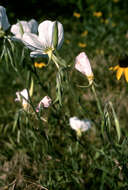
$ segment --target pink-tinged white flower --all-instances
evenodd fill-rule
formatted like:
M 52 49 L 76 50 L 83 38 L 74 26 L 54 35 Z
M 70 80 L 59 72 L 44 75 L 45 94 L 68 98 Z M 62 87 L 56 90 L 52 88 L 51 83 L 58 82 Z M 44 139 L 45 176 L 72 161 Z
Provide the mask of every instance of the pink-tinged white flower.
M 6 9 L 2 6 L 0 6 L 0 30 L 6 31 L 10 26 L 7 15 L 6 14 Z
M 21 102 L 24 109 L 26 110 L 29 104 L 28 103 L 29 97 L 27 89 L 25 89 L 19 92 L 16 92 L 17 99 L 16 97 L 15 101 L 17 101 Z
M 69 123 L 72 129 L 76 131 L 78 136 L 81 136 L 82 132 L 84 132 L 91 128 L 91 124 L 90 120 L 86 119 L 81 120 L 78 118 L 74 116 L 75 117 L 71 117 L 69 120 Z
M 87 56 L 84 52 L 82 52 L 76 57 L 75 62 L 75 69 L 82 73 L 82 74 L 86 75 L 87 79 L 88 79 L 90 84 L 92 83 L 94 77 L 91 67 L 90 62 Z
M 56 22 L 53 22 L 49 20 L 47 20 L 39 24 L 38 31 L 38 35 L 37 35 L 30 33 L 24 33 L 23 35 L 23 39 L 26 46 L 32 51 L 30 55 L 32 57 L 37 57 L 44 56 L 52 54 L 51 53 L 54 49 L 54 42 L 53 44 L 54 38 L 54 31 L 56 27 Z M 57 43 L 57 47 L 55 48 L 59 49 L 62 45 L 64 40 L 64 34 L 63 25 L 59 22 L 57 21 L 58 36 Z
M 47 108 L 51 105 L 52 101 L 52 100 L 49 96 L 45 96 L 39 103 L 36 109 L 36 112 L 40 112 L 38 111 L 42 108 Z
M 11 33 L 15 35 L 15 38 L 22 39 L 24 33 L 35 33 L 36 35 L 38 28 L 38 24 L 36 20 L 35 19 L 31 19 L 29 22 L 25 21 L 19 21 L 18 23 L 11 26 Z

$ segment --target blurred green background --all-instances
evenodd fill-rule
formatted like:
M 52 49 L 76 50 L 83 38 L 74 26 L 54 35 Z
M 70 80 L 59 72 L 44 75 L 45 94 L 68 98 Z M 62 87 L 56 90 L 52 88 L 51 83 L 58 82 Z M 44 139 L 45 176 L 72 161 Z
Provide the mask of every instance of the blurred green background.
M 63 105 L 60 109 L 56 105 L 48 109 L 43 116 L 49 122 L 42 122 L 42 126 L 38 128 L 39 122 L 34 115 L 27 115 L 22 112 L 16 126 L 14 125 L 17 114 L 21 108 L 21 104 L 14 101 L 16 97 L 16 91 L 21 90 L 27 86 L 28 71 L 26 66 L 29 61 L 32 64 L 34 60 L 30 60 L 29 54 L 25 54 L 23 61 L 21 61 L 21 53 L 22 47 L 16 48 L 13 56 L 13 60 L 19 72 L 15 72 L 9 60 L 7 65 L 5 60 L 1 61 L 0 76 L 0 186 L 2 190 L 11 188 L 17 190 L 42 189 L 38 185 L 40 184 L 50 190 L 84 190 L 88 188 L 91 190 L 97 189 L 98 190 L 128 190 L 128 169 L 127 165 L 128 161 L 128 152 L 127 141 L 128 135 L 127 124 L 128 108 L 127 104 L 128 92 L 128 85 L 123 76 L 118 82 L 116 79 L 116 73 L 109 71 L 109 67 L 117 65 L 121 57 L 128 57 L 128 4 L 127 0 L 47 0 L 32 0 L 12 1 L 1 0 L 0 4 L 5 7 L 10 23 L 14 24 L 19 20 L 25 20 L 36 19 L 39 23 L 47 19 L 58 20 L 63 24 L 65 34 L 63 47 L 59 51 L 60 55 L 66 62 L 69 66 L 67 70 L 69 81 L 69 87 L 64 80 Z M 100 134 L 100 119 L 95 101 L 90 88 L 79 88 L 78 85 L 88 85 L 87 81 L 84 76 L 74 69 L 74 61 L 76 56 L 82 51 L 86 52 L 91 63 L 97 85 L 97 93 L 101 100 L 103 108 L 110 99 L 112 101 L 120 123 L 122 134 L 120 144 L 117 143 L 117 137 L 111 111 L 110 114 L 113 126 L 110 130 L 111 134 L 111 142 L 107 137 L 105 131 L 104 140 Z M 35 76 L 35 82 L 33 99 L 36 104 L 47 92 L 55 98 L 56 91 L 55 87 L 56 79 L 56 71 L 51 63 L 48 67 L 40 69 L 36 69 L 44 88 L 42 89 L 39 85 Z M 80 141 L 76 138 L 75 132 L 70 129 L 69 120 L 71 116 L 77 116 L 80 118 L 87 118 L 94 122 L 92 129 L 83 135 Z M 44 137 L 44 130 L 48 137 L 48 142 Z

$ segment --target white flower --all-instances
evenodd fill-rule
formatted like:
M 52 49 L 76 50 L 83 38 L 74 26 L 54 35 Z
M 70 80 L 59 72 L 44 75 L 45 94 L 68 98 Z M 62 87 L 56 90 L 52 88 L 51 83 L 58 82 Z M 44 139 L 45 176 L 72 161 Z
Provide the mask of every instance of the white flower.
M 38 113 L 42 106 L 42 108 L 47 108 L 51 105 L 52 101 L 50 97 L 49 96 L 45 96 L 39 103 L 36 109 L 36 113 L 37 111 Z
M 47 20 L 39 24 L 38 31 L 38 35 L 33 34 L 29 33 L 24 33 L 23 38 L 25 44 L 28 48 L 32 50 L 31 54 L 29 55 L 32 57 L 37 57 L 49 54 L 54 50 L 53 40 L 54 34 L 53 36 L 56 22 L 52 22 L 52 21 Z M 62 45 L 64 38 L 64 34 L 63 27 L 61 23 L 57 21 L 58 33 L 58 38 L 57 49 L 59 49 Z
M 90 83 L 92 83 L 94 77 L 91 67 L 90 62 L 87 56 L 83 51 L 82 53 L 81 53 L 76 57 L 75 62 L 75 69 L 82 73 L 82 74 L 86 75 Z
M 69 120 L 70 125 L 72 129 L 76 131 L 78 136 L 81 136 L 81 133 L 87 131 L 90 127 L 91 129 L 91 122 L 87 119 L 81 120 L 78 118 L 74 116 L 75 117 L 71 117 Z
M 15 36 L 16 38 L 21 39 L 22 39 L 23 34 L 28 32 L 29 33 L 37 33 L 38 28 L 38 24 L 36 20 L 32 19 L 28 22 L 26 21 L 19 21 L 18 23 L 11 26 L 11 31 Z
M 26 110 L 28 106 L 28 102 L 29 98 L 27 89 L 25 89 L 19 92 L 16 92 L 17 99 L 16 97 L 15 101 L 17 101 L 21 102 L 24 109 Z
M 6 9 L 2 6 L 0 6 L 0 30 L 2 30 L 6 31 L 10 26 L 6 13 Z

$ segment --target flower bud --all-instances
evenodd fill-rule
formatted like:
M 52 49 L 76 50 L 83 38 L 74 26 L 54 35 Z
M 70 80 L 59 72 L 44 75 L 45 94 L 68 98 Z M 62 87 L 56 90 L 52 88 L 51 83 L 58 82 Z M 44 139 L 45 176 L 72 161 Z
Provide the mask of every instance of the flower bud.
M 29 104 L 28 105 L 28 100 L 29 98 L 27 89 L 25 89 L 20 92 L 16 92 L 17 99 L 16 97 L 15 101 L 17 101 L 21 102 L 24 109 L 25 111 L 27 109 Z
M 75 69 L 82 73 L 82 74 L 86 75 L 87 78 L 90 84 L 93 82 L 94 77 L 91 67 L 89 60 L 87 56 L 83 51 L 82 53 L 81 53 L 76 57 L 75 62 Z
M 52 101 L 50 97 L 49 96 L 45 96 L 39 103 L 36 109 L 36 112 L 39 112 L 41 108 L 47 108 L 51 105 Z

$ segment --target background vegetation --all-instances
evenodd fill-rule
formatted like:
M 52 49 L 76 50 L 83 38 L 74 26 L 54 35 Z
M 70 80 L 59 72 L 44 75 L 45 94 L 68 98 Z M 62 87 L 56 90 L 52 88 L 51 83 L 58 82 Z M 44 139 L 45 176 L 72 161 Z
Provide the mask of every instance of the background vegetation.
M 128 189 L 128 126 L 127 122 L 128 110 L 127 102 L 128 96 L 128 85 L 123 77 L 118 82 L 116 79 L 116 74 L 109 70 L 109 67 L 117 65 L 120 59 L 128 56 L 128 7 L 127 0 L 96 0 L 77 0 L 62 0 L 40 1 L 42 0 L 13 1 L 7 2 L 4 0 L 0 5 L 5 6 L 10 23 L 13 24 L 20 20 L 29 20 L 32 18 L 36 19 L 39 23 L 46 19 L 59 20 L 63 25 L 65 33 L 65 38 L 64 43 L 59 52 L 60 56 L 64 59 L 69 67 L 66 71 L 67 77 L 63 82 L 63 87 L 62 106 L 55 104 L 44 111 L 42 117 L 46 120 L 40 122 L 35 115 L 30 115 L 23 112 L 20 103 L 15 102 L 16 92 L 27 87 L 29 76 L 28 71 L 29 65 L 34 63 L 34 59 L 30 60 L 28 52 L 21 56 L 22 45 L 19 45 L 12 54 L 12 62 L 6 58 L 0 61 L 0 161 L 0 189 L 19 190 L 36 189 L 63 190 L 68 190 L 72 189 L 77 190 L 93 189 L 104 190 L 112 189 L 113 190 Z M 111 101 L 119 121 L 121 130 L 121 137 L 119 142 L 118 140 L 112 110 L 108 108 L 109 115 L 111 120 L 111 125 L 110 130 L 106 127 L 101 135 L 101 129 L 100 116 L 96 105 L 96 101 L 90 88 L 80 88 L 79 85 L 87 85 L 88 83 L 83 75 L 77 72 L 74 68 L 74 59 L 81 51 L 85 51 L 90 60 L 97 85 L 96 89 L 104 110 L 108 106 L 108 102 Z M 52 64 L 47 67 L 40 69 L 36 67 L 36 71 L 40 77 L 41 85 L 35 74 L 33 74 L 35 83 L 34 90 L 33 101 L 37 104 L 40 98 L 48 94 L 55 100 L 56 92 L 56 71 Z M 69 125 L 69 117 L 76 116 L 80 118 L 87 118 L 91 120 L 93 124 L 91 129 L 82 135 L 80 139 L 76 137 L 75 131 L 72 130 Z M 2 52 L 2 41 L 0 38 L 0 47 Z

